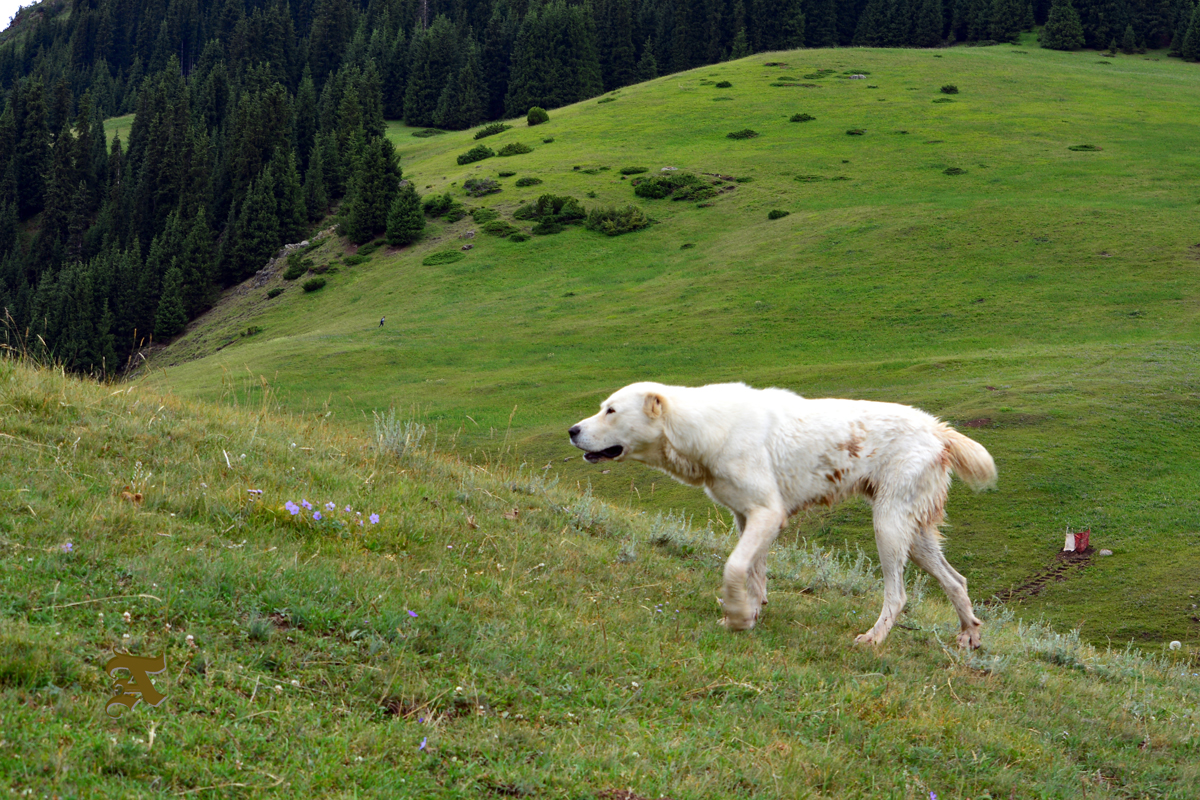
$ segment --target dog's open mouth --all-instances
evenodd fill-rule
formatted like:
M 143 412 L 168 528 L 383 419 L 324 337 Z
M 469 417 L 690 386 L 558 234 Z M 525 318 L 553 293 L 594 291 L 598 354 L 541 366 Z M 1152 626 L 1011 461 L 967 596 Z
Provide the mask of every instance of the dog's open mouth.
M 619 445 L 615 445 L 599 451 L 585 452 L 584 459 L 590 463 L 597 463 L 602 461 L 615 459 L 623 453 L 623 447 Z

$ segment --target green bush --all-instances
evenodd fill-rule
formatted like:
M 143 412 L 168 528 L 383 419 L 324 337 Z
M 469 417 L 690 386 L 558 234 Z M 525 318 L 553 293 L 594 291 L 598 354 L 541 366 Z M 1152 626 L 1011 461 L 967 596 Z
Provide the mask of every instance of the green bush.
M 1100 151 L 1103 149 L 1102 147 L 1088 144 L 1077 145 L 1069 146 L 1067 150 L 1076 151 L 1081 151 L 1085 152 Z
M 423 259 L 422 264 L 426 266 L 433 266 L 449 264 L 464 259 L 465 255 L 460 251 L 455 250 L 453 251 L 444 251 L 431 254 Z
M 549 121 L 549 117 L 546 110 L 536 106 L 529 109 L 527 116 L 527 125 L 531 127 L 537 125 L 545 123 Z
M 791 212 L 777 209 L 772 209 L 774 210 L 769 211 L 767 216 L 769 220 L 773 220 L 782 218 L 788 216 Z
M 505 145 L 498 151 L 497 155 L 503 157 L 525 154 L 532 152 L 532 148 L 520 142 L 513 142 Z
M 945 84 L 940 89 L 941 93 L 946 94 L 958 94 L 959 90 L 957 86 L 953 84 Z
M 315 277 L 304 282 L 302 285 L 303 290 L 307 293 L 316 291 L 322 288 L 326 285 L 326 279 L 319 277 Z
M 267 296 L 268 299 L 272 299 L 278 296 L 283 293 L 284 289 L 283 287 L 276 287 L 268 291 Z
M 525 233 L 520 232 L 512 234 L 508 237 L 508 241 L 515 242 L 523 242 L 527 241 L 532 237 Z
M 454 200 L 448 192 L 440 196 L 432 195 L 427 197 L 421 205 L 426 216 L 435 217 L 439 217 L 443 215 L 454 205 Z
M 544 144 L 545 143 L 553 143 L 554 141 L 554 137 L 547 137 L 542 140 Z
M 943 173 L 950 176 L 965 174 L 967 171 L 964 169 L 957 167 L 950 167 L 943 170 Z
M 442 217 L 448 222 L 456 222 L 467 216 L 467 210 L 462 204 L 455 202 L 450 207 Z
M 792 116 L 789 121 L 792 122 L 802 122 L 813 121 L 817 118 L 807 113 L 799 113 Z
M 696 184 L 703 183 L 701 179 L 693 174 L 685 172 L 668 172 L 655 175 L 647 179 L 634 180 L 634 192 L 637 196 L 649 199 L 662 199 L 670 196 L 679 190 Z
M 370 257 L 366 255 L 357 254 L 355 255 L 348 255 L 343 258 L 343 263 L 349 266 L 356 266 L 370 261 Z
M 612 97 L 606 97 L 608 98 L 603 98 L 597 101 L 597 104 L 609 103 L 614 101 L 618 98 Z
M 502 171 L 497 173 L 499 178 L 505 178 L 514 176 L 517 173 L 513 171 Z
M 501 192 L 501 188 L 499 184 L 495 179 L 489 178 L 472 178 L 465 181 L 463 187 L 467 194 L 473 197 L 481 197 L 489 194 Z
M 865 135 L 865 130 L 861 129 L 849 129 L 846 131 L 846 135 L 859 136 Z
M 946 97 L 937 98 L 932 101 L 934 103 L 951 103 L 956 102 L 952 98 Z
M 493 209 L 485 208 L 480 208 L 472 211 L 471 215 L 474 221 L 478 224 L 484 224 L 499 218 L 499 213 Z
M 620 174 L 625 175 L 633 175 L 640 174 L 650 171 L 645 167 L 636 166 L 634 167 L 626 167 L 619 170 Z
M 700 201 L 709 199 L 717 196 L 718 192 L 713 186 L 702 184 L 695 184 L 676 191 L 670 198 L 674 201 Z
M 370 243 L 360 246 L 357 251 L 357 255 L 364 256 L 372 255 L 376 251 L 385 244 L 384 240 L 379 239 Z
M 482 226 L 483 232 L 494 236 L 505 237 L 518 232 L 518 229 L 504 220 L 497 219 L 488 222 Z
M 717 88 L 730 88 L 734 85 L 730 81 L 722 80 L 713 85 Z
M 490 136 L 502 133 L 512 128 L 512 126 L 501 123 L 491 123 L 476 132 L 473 138 L 477 140 Z
M 748 128 L 737 131 L 728 133 L 726 138 L 737 139 L 746 139 L 759 137 L 760 133 Z
M 542 179 L 530 176 L 526 176 L 518 179 L 514 184 L 518 187 L 526 187 L 542 184 Z
M 531 230 L 533 234 L 540 235 L 547 235 L 560 233 L 565 227 L 559 222 L 551 220 L 547 220 L 534 225 Z
M 303 259 L 301 253 L 296 252 L 289 255 L 287 259 L 287 267 L 283 274 L 283 278 L 290 281 L 299 278 L 309 270 L 313 266 L 313 262 L 309 259 Z
M 250 337 L 256 335 L 260 333 L 264 330 L 261 326 L 253 325 L 248 327 L 245 331 L 241 332 L 240 336 L 245 337 Z
M 420 138 L 427 138 L 438 135 L 442 135 L 446 133 L 445 131 L 430 128 L 426 128 L 419 131 L 413 132 L 412 136 Z
M 474 147 L 457 157 L 457 164 L 464 165 L 476 162 L 491 157 L 495 156 L 495 152 L 485 145 L 480 144 Z
M 613 206 L 592 208 L 589 212 L 586 221 L 586 227 L 591 230 L 603 233 L 609 236 L 614 236 L 642 229 L 649 226 L 652 221 L 639 207 L 628 205 L 623 208 Z
M 544 193 L 536 202 L 526 204 L 518 208 L 513 214 L 514 218 L 522 220 L 537 221 L 541 223 L 551 223 L 570 224 L 582 221 L 586 218 L 586 213 L 575 198 L 568 196 L 558 196 Z

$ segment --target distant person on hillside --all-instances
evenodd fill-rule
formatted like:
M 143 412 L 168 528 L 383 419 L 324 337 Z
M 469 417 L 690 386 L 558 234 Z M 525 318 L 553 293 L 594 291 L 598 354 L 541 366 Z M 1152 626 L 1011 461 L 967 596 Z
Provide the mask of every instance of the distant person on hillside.
M 379 327 L 383 327 L 385 322 L 385 316 L 381 317 L 380 324 L 379 322 Z

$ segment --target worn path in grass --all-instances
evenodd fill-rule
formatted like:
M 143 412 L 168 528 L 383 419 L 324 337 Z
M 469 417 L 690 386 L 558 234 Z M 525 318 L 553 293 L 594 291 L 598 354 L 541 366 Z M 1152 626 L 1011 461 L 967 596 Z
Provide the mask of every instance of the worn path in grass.
M 159 394 L 142 386 L 98 386 L 0 359 L 0 711 L 0 793 L 37 797 L 241 796 L 439 798 L 851 798 L 1193 798 L 1199 780 L 1196 648 L 1139 655 L 1091 648 L 1072 634 L 1016 623 L 1007 608 L 983 609 L 985 648 L 969 657 L 953 648 L 956 618 L 938 590 L 919 578 L 909 584 L 909 608 L 881 648 L 850 645 L 878 611 L 881 589 L 868 561 L 783 542 L 772 555 L 771 602 L 753 634 L 728 634 L 719 625 L 714 593 L 729 540 L 719 532 L 617 508 L 549 482 L 537 471 L 472 466 L 416 448 L 397 457 L 333 423 L 275 413 L 271 396 L 240 408 Z M 152 677 L 163 703 L 104 714 L 115 687 L 100 671 L 116 651 L 166 658 L 167 670 Z
M 364 264 L 345 264 L 343 244 L 331 242 L 310 254 L 317 266 L 331 264 L 326 288 L 309 296 L 277 277 L 216 310 L 154 361 L 153 382 L 202 398 L 247 391 L 264 376 L 291 409 L 370 427 L 370 411 L 394 405 L 437 426 L 440 449 L 543 467 L 637 509 L 684 508 L 701 519 L 720 516 L 700 495 L 634 464 L 589 469 L 566 443 L 565 429 L 620 384 L 647 378 L 690 384 L 727 380 L 785 386 L 811 396 L 836 395 L 913 403 L 965 427 L 998 459 L 1001 489 L 983 496 L 952 491 L 947 550 L 981 599 L 1019 586 L 1051 565 L 1065 527 L 1093 529 L 1092 544 L 1116 552 L 1027 599 L 1025 612 L 1081 629 L 1092 641 L 1200 640 L 1194 594 L 1200 579 L 1200 471 L 1193 456 L 1198 406 L 1197 316 L 1200 214 L 1197 67 L 1168 58 L 1052 52 L 1026 45 L 924 51 L 843 49 L 766 54 L 663 78 L 551 113 L 551 122 L 483 139 L 492 149 L 522 141 L 533 153 L 457 166 L 455 158 L 475 144 L 470 131 L 418 139 L 400 125 L 391 129 L 406 174 L 424 194 L 448 191 L 469 207 L 491 207 L 506 215 L 543 192 L 575 195 L 587 205 L 637 203 L 659 222 L 647 230 L 611 239 L 579 228 L 518 243 L 486 236 L 472 220 L 431 224 L 425 241 L 399 252 L 377 251 Z M 638 199 L 618 170 L 633 165 L 736 177 L 710 205 Z M 873 546 L 868 513 L 854 504 L 804 519 L 784 536 Z M 474 200 L 459 188 L 469 177 L 493 177 L 513 170 L 501 193 Z M 426 255 L 474 245 L 457 263 L 423 267 Z M 725 136 L 746 127 L 761 135 L 739 141 Z M 542 178 L 539 187 L 515 188 L 522 175 Z M 283 295 L 267 301 L 267 288 L 287 285 Z M 788 122 L 802 111 L 816 120 Z M 768 221 L 772 208 L 792 213 Z

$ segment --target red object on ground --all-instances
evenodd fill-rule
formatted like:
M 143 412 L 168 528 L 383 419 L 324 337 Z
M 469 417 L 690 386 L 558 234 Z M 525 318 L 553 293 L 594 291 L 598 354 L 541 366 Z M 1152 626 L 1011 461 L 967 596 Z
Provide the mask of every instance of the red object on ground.
M 1080 552 L 1087 551 L 1089 544 L 1090 529 L 1088 529 L 1074 534 L 1075 542 L 1075 551 Z

